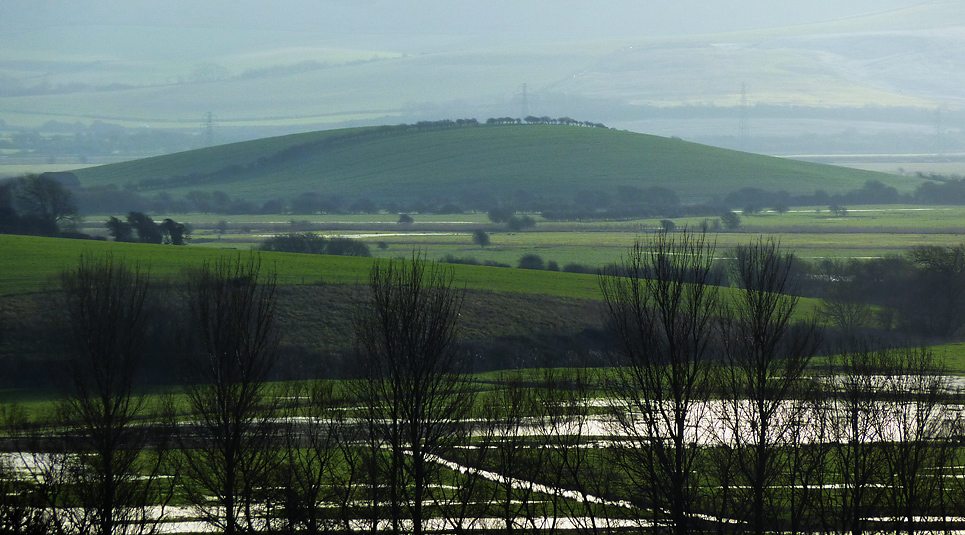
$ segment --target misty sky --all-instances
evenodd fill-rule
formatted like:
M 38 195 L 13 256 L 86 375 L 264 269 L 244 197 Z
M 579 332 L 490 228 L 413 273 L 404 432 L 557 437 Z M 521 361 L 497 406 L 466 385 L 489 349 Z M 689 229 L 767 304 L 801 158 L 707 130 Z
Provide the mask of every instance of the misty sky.
M 736 105 L 742 84 L 750 86 L 750 102 L 784 106 L 854 107 L 907 106 L 928 108 L 964 102 L 965 69 L 954 67 L 965 63 L 965 36 L 963 0 L 203 0 L 0 0 L 0 78 L 16 89 L 53 86 L 53 94 L 16 95 L 7 108 L 31 111 L 18 121 L 107 117 L 130 118 L 131 124 L 186 123 L 208 109 L 236 122 L 264 117 L 300 117 L 326 125 L 447 117 L 517 114 L 516 91 L 525 82 L 547 115 L 625 117 L 641 105 Z M 103 99 L 102 88 L 129 87 Z M 867 16 L 902 9 L 895 15 Z
M 817 22 L 887 10 L 924 2 L 920 0 L 681 0 L 489 0 L 457 1 L 435 0 L 404 1 L 390 0 L 286 0 L 280 3 L 257 0 L 176 0 L 161 2 L 154 0 L 3 0 L 0 4 L 0 27 L 35 28 L 41 30 L 46 25 L 81 24 L 108 24 L 270 28 L 290 28 L 297 31 L 315 31 L 333 34 L 372 33 L 376 34 L 433 33 L 514 34 L 562 38 L 640 37 L 718 32 Z

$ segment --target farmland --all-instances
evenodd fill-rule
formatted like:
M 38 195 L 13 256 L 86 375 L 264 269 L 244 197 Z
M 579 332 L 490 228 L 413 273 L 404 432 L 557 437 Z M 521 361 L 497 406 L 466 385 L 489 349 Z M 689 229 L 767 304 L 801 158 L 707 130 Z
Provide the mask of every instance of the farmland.
M 542 2 L 486 3 L 292 2 L 280 7 L 245 3 L 3 0 L 0 4 L 0 533 L 131 535 L 166 533 L 600 535 L 965 533 L 965 109 L 962 104 L 965 1 L 871 0 L 791 6 L 705 3 L 704 9 L 613 0 L 561 6 L 548 16 Z
M 317 216 L 249 216 L 174 214 L 170 215 L 193 226 L 192 246 L 245 249 L 255 247 L 268 236 L 289 233 L 311 232 L 326 236 L 344 236 L 361 240 L 368 245 L 373 256 L 391 258 L 402 256 L 415 249 L 425 252 L 428 258 L 438 260 L 448 255 L 473 258 L 482 263 L 489 261 L 515 266 L 523 254 L 537 254 L 561 267 L 571 263 L 587 265 L 593 269 L 608 263 L 617 262 L 634 240 L 661 228 L 661 218 L 619 221 L 557 222 L 538 220 L 535 227 L 521 231 L 509 231 L 505 225 L 491 223 L 483 212 L 446 215 L 413 215 L 413 224 L 398 224 L 398 214 Z M 910 247 L 921 244 L 952 246 L 962 243 L 965 230 L 965 208 L 952 206 L 850 206 L 846 215 L 834 215 L 825 207 L 800 207 L 783 214 L 768 212 L 742 217 L 739 229 L 714 233 L 722 256 L 730 249 L 760 235 L 776 236 L 800 258 L 815 262 L 825 258 L 870 258 L 901 254 Z M 699 228 L 707 222 L 713 223 L 716 217 L 685 217 L 671 219 L 678 228 Z M 104 235 L 103 218 L 89 217 L 81 228 L 87 232 Z M 474 244 L 471 233 L 477 228 L 488 232 L 492 243 L 484 248 Z
M 448 409 L 418 416 L 427 427 L 448 433 L 442 442 L 425 441 L 426 454 L 390 455 L 358 433 L 363 429 L 377 437 L 390 415 L 369 412 L 391 406 L 399 392 L 380 398 L 371 387 L 382 381 L 363 349 L 370 331 L 395 322 L 358 324 L 368 308 L 373 258 L 263 252 L 260 265 L 278 275 L 276 322 L 281 335 L 271 383 L 261 383 L 259 408 L 246 415 L 260 431 L 244 435 L 253 454 L 270 460 L 260 489 L 285 489 L 286 507 L 273 492 L 215 489 L 192 433 L 217 443 L 216 428 L 166 421 L 167 429 L 178 428 L 175 458 L 191 464 L 182 475 L 166 530 L 198 529 L 203 519 L 228 532 L 213 492 L 237 492 L 251 512 L 236 521 L 251 528 L 317 522 L 342 530 L 401 521 L 429 527 L 450 523 L 467 527 L 525 525 L 535 532 L 566 525 L 592 531 L 631 527 L 647 529 L 665 521 L 664 502 L 706 518 L 701 525 L 769 517 L 774 526 L 788 522 L 851 524 L 837 518 L 853 492 L 877 489 L 865 506 L 886 519 L 860 519 L 869 526 L 888 525 L 899 494 L 889 471 L 933 478 L 952 495 L 955 475 L 923 476 L 890 454 L 885 444 L 917 444 L 903 435 L 902 414 L 891 402 L 917 389 L 947 393 L 955 388 L 951 375 L 965 372 L 959 344 L 949 344 L 919 353 L 898 348 L 832 352 L 830 343 L 796 369 L 775 352 L 767 383 L 794 379 L 769 426 L 788 438 L 764 444 L 773 453 L 766 476 L 732 475 L 729 452 L 750 456 L 754 415 L 746 415 L 749 364 L 731 352 L 747 341 L 734 327 L 747 318 L 732 312 L 748 306 L 746 295 L 782 296 L 784 285 L 759 294 L 744 293 L 733 279 L 707 307 L 688 307 L 688 313 L 709 314 L 700 338 L 729 340 L 714 359 L 696 358 L 700 391 L 692 400 L 687 451 L 693 469 L 667 477 L 698 490 L 683 501 L 642 488 L 658 488 L 634 472 L 616 470 L 628 457 L 647 465 L 646 445 L 660 442 L 624 420 L 626 413 L 654 417 L 660 411 L 635 394 L 660 385 L 635 384 L 635 378 L 660 376 L 664 363 L 642 373 L 627 366 L 596 368 L 621 361 L 613 348 L 616 325 L 604 304 L 598 268 L 625 261 L 635 241 L 665 250 L 654 257 L 681 264 L 670 284 L 714 289 L 718 270 L 741 263 L 734 247 L 756 242 L 766 253 L 770 237 L 822 270 L 793 279 L 822 297 L 783 301 L 796 304 L 789 321 L 813 317 L 838 342 L 848 328 L 835 287 L 851 277 L 832 275 L 851 258 L 906 257 L 910 247 L 926 244 L 954 253 L 961 242 L 964 207 L 895 205 L 816 206 L 741 212 L 739 225 L 724 228 L 723 215 L 561 221 L 519 210 L 534 223 L 514 230 L 479 210 L 448 214 L 415 213 L 244 215 L 157 213 L 186 223 L 194 230 L 187 246 L 0 235 L 0 355 L 22 385 L 49 386 L 50 376 L 37 371 L 59 367 L 63 357 L 47 322 L 58 322 L 59 274 L 78 265 L 78 258 L 115 258 L 148 271 L 160 291 L 153 318 L 171 319 L 145 332 L 150 349 L 142 355 L 151 388 L 183 382 L 203 358 L 175 373 L 172 359 L 184 351 L 178 325 L 200 308 L 185 308 L 198 267 L 248 260 L 248 251 L 270 236 L 308 232 L 360 240 L 375 258 L 439 260 L 514 265 L 525 255 L 539 255 L 545 269 L 452 264 L 452 287 L 462 295 L 457 342 L 471 357 L 472 370 L 528 370 L 460 375 L 438 395 Z M 835 407 L 878 395 L 874 423 L 858 418 L 847 425 L 869 426 L 860 451 L 876 458 L 872 484 L 850 485 L 851 469 L 838 463 L 856 453 Z M 927 470 L 956 471 L 951 459 L 962 454 L 944 434 L 957 432 L 956 399 L 945 395 L 928 407 L 930 440 L 943 446 L 928 449 Z M 899 303 L 907 319 L 896 323 L 879 301 L 862 304 L 857 327 L 874 336 L 892 336 L 917 321 L 930 325 L 933 317 Z M 167 414 L 191 421 L 217 406 L 205 397 L 215 388 L 191 382 L 171 391 Z M 32 440 L 50 441 L 56 428 L 50 397 L 20 390 L 9 395 L 24 402 L 21 414 L 37 423 Z M 787 463 L 803 463 L 820 473 L 805 516 L 794 505 L 800 485 Z M 813 186 L 854 187 L 865 176 L 815 165 Z M 694 239 L 685 231 L 705 229 L 708 248 L 699 267 L 668 244 Z M 789 354 L 818 351 L 816 330 L 798 325 L 787 340 Z M 26 450 L 23 463 L 42 464 L 29 475 L 45 482 L 45 470 L 59 470 L 71 456 L 42 457 Z M 745 498 L 720 498 L 718 490 L 767 495 L 767 514 L 744 507 Z M 104 215 L 86 217 L 74 230 L 104 235 Z M 396 500 L 410 491 L 422 493 L 391 513 L 381 508 L 383 499 Z M 395 487 L 382 482 L 409 469 L 424 475 Z M 841 376 L 863 385 L 853 399 L 835 386 Z M 928 496 L 919 510 L 954 526 Z M 310 519 L 292 514 L 294 500 L 311 500 Z M 311 485 L 284 478 L 303 472 L 325 480 Z M 243 276 L 225 279 L 228 292 L 244 291 Z M 247 187 L 245 179 L 220 183 L 233 195 Z M 307 377 L 353 377 L 362 381 L 304 382 Z M 687 354 L 714 345 L 686 338 Z M 375 485 L 358 463 L 380 467 Z M 472 243 L 473 230 L 488 232 L 489 244 Z M 677 369 L 657 382 L 672 382 L 691 372 Z M 131 479 L 151 472 L 148 464 L 127 471 Z M 707 293 L 685 291 L 674 295 L 686 301 Z M 57 401 L 59 415 L 78 398 Z M 648 347 L 669 350 L 660 336 Z M 796 168 L 778 160 L 766 162 L 784 170 Z M 869 361 L 874 358 L 874 376 L 862 371 Z M 914 396 L 907 403 L 927 404 L 925 396 Z M 892 183 L 910 187 L 903 177 L 891 177 Z M 76 436 L 97 432 L 77 426 Z M 751 182 L 735 181 L 720 188 L 743 186 Z M 938 290 L 955 301 L 950 286 Z M 140 502 L 154 504 L 162 499 L 156 495 Z M 408 352 L 420 357 L 432 348 Z M 390 339 L 418 340 L 389 333 Z M 660 294 L 659 284 L 645 287 Z
M 714 290 L 692 273 L 710 274 L 717 259 L 703 250 L 699 273 L 689 255 L 669 254 L 670 261 L 691 269 L 671 272 L 707 292 L 671 292 L 672 302 L 646 301 L 658 307 L 710 315 L 693 330 L 668 329 L 669 344 L 657 339 L 654 351 L 673 351 L 679 341 L 690 351 L 706 351 L 708 338 L 719 334 L 731 342 L 721 360 L 700 359 L 675 362 L 620 361 L 624 366 L 599 369 L 585 367 L 587 361 L 568 362 L 568 369 L 530 369 L 524 372 L 432 376 L 431 400 L 444 406 L 397 418 L 390 411 L 392 400 L 407 394 L 407 389 L 383 393 L 371 387 L 385 381 L 372 366 L 382 354 L 359 351 L 344 367 L 358 371 L 357 381 L 256 384 L 227 391 L 234 397 L 253 390 L 261 403 L 243 415 L 245 425 L 258 427 L 258 433 L 245 434 L 242 447 L 266 462 L 245 467 L 246 478 L 260 472 L 271 485 L 227 490 L 255 514 L 224 515 L 223 499 L 197 492 L 222 483 L 209 479 L 211 454 L 219 455 L 219 429 L 200 419 L 188 425 L 180 421 L 216 407 L 201 395 L 215 387 L 188 382 L 161 416 L 153 411 L 160 403 L 134 403 L 136 415 L 174 437 L 172 451 L 153 446 L 124 472 L 124 477 L 141 479 L 152 492 L 115 508 L 136 520 L 175 491 L 165 528 L 180 531 L 200 519 L 228 532 L 224 521 L 256 527 L 319 522 L 342 530 L 401 521 L 427 527 L 456 523 L 470 529 L 521 524 L 538 531 L 572 525 L 595 532 L 618 527 L 650 528 L 665 521 L 664 504 L 685 509 L 685 522 L 709 526 L 751 521 L 765 513 L 747 506 L 746 498 L 719 500 L 719 488 L 745 495 L 764 493 L 769 526 L 787 523 L 851 522 L 837 517 L 852 493 L 870 491 L 861 501 L 879 516 L 859 520 L 869 526 L 939 522 L 957 526 L 929 492 L 921 491 L 914 507 L 934 520 L 891 518 L 901 498 L 891 472 L 935 482 L 957 500 L 955 459 L 962 453 L 947 433 L 956 433 L 954 386 L 947 376 L 929 374 L 940 365 L 925 349 L 827 355 L 808 367 L 810 353 L 803 353 L 802 367 L 792 367 L 779 348 L 785 336 L 816 350 L 806 339 L 818 332 L 774 330 L 763 343 L 768 385 L 780 380 L 788 385 L 774 405 L 766 443 L 749 446 L 757 421 L 742 393 L 756 371 L 743 358 L 742 322 L 754 321 L 740 315 L 716 324 L 717 307 Z M 649 376 L 673 389 L 689 373 L 684 410 L 688 469 L 671 476 L 696 490 L 685 498 L 655 494 L 646 474 L 619 469 L 628 456 L 649 469 L 670 470 L 647 454 L 656 437 L 682 431 L 647 425 L 645 434 L 626 414 L 655 419 L 664 408 L 651 408 L 642 393 L 657 386 L 638 382 Z M 528 295 L 511 302 L 509 290 L 488 303 L 493 312 L 523 316 L 485 319 L 504 335 L 518 326 L 578 314 L 602 314 L 585 308 L 588 303 Z M 318 339 L 337 336 L 338 320 L 312 317 L 320 309 L 307 305 L 320 297 L 330 315 L 346 314 L 345 301 L 289 286 L 279 294 L 278 323 L 290 335 L 290 314 L 315 328 L 294 334 Z M 20 414 L 36 424 L 26 436 L 14 431 L 11 440 L 54 441 L 59 424 L 73 426 L 67 449 L 101 428 L 57 418 L 82 399 L 69 391 L 52 414 L 50 402 L 27 399 Z M 71 456 L 24 450 L 12 458 L 27 466 L 25 496 L 45 499 L 52 473 L 71 461 Z M 753 459 L 728 460 L 724 453 L 760 451 L 764 446 L 772 453 L 766 475 L 721 476 L 719 470 Z M 418 443 L 421 453 L 387 454 L 402 445 L 377 437 L 391 421 L 434 431 L 402 444 Z M 204 250 L 200 247 L 148 246 L 89 242 L 89 250 L 110 248 L 130 260 L 151 258 L 162 249 Z M 929 433 L 921 467 L 905 462 L 911 452 L 889 458 L 892 444 L 915 447 L 907 432 L 920 426 Z M 853 468 L 842 461 L 859 452 L 875 465 L 865 482 L 852 483 Z M 792 467 L 806 466 L 819 476 L 805 485 L 807 509 L 796 509 L 798 484 Z M 49 238 L 2 242 L 6 251 L 16 254 L 56 246 Z M 459 321 L 478 326 L 481 292 L 469 291 Z M 381 499 L 393 500 L 421 486 L 416 502 L 390 511 L 381 508 Z M 413 464 L 420 473 L 398 486 L 384 483 L 391 473 Z M 752 291 L 730 290 L 726 299 L 745 312 Z M 624 283 L 639 284 L 659 296 L 676 281 L 653 285 L 628 277 Z M 280 273 L 291 272 L 285 256 L 265 254 Z M 81 522 L 51 506 L 49 522 Z M 368 301 L 352 285 L 338 284 L 349 300 Z M 902 418 L 909 405 L 927 421 L 910 425 Z M 310 500 L 309 516 L 292 514 L 292 504 Z M 676 243 L 668 233 L 647 243 L 658 248 Z M 358 469 L 374 459 L 378 459 L 379 473 Z M 197 449 L 195 436 L 208 438 L 209 451 Z M 242 291 L 237 278 L 225 278 L 226 288 Z M 313 475 L 312 484 L 289 477 L 300 472 Z M 460 266 L 453 282 L 472 279 Z M 372 327 L 393 335 L 394 322 Z M 178 262 L 182 268 L 198 261 L 187 254 Z M 527 362 L 503 363 L 496 368 L 526 367 Z M 779 292 L 768 292 L 778 302 L 793 303 Z M 421 359 L 435 349 L 430 345 L 414 354 Z M 406 344 L 421 343 L 422 337 L 400 337 Z M 89 486 L 77 484 L 78 497 L 86 496 Z M 518 275 L 522 270 L 479 268 Z M 181 467 L 189 463 L 178 478 L 165 477 Z M 147 446 L 146 442 L 128 442 L 126 448 Z M 873 362 L 875 375 L 867 376 L 865 367 Z M 209 260 L 225 253 L 208 249 Z M 284 502 L 270 489 L 284 489 Z M 672 313 L 667 321 L 688 321 Z M 862 441 L 848 440 L 860 429 Z M 24 268 L 41 271 L 42 262 Z M 562 333 L 576 325 L 560 324 Z M 364 305 L 354 313 L 370 314 Z M 378 330 L 365 336 L 385 336 Z

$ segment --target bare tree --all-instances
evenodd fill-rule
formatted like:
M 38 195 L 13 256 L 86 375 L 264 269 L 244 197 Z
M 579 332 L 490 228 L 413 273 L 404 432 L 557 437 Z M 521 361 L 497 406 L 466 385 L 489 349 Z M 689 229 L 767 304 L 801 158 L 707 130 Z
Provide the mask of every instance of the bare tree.
M 836 475 L 836 489 L 822 497 L 821 512 L 827 530 L 858 535 L 868 531 L 871 514 L 881 505 L 884 498 L 882 472 L 885 466 L 881 444 L 885 424 L 886 380 L 889 356 L 886 350 L 872 351 L 856 349 L 831 357 L 829 387 L 831 396 L 825 416 L 830 423 L 828 440 L 831 447 L 827 457 L 827 472 Z
M 794 429 L 800 422 L 804 406 L 791 398 L 799 394 L 803 373 L 818 348 L 817 328 L 814 320 L 795 326 L 794 317 L 798 299 L 790 295 L 793 255 L 783 251 L 777 241 L 761 239 L 749 245 L 737 247 L 731 271 L 740 291 L 728 306 L 723 321 L 723 338 L 725 351 L 723 422 L 729 429 L 729 440 L 733 441 L 738 481 L 734 503 L 742 506 L 737 511 L 748 523 L 748 530 L 757 535 L 776 528 L 775 522 L 783 516 L 786 495 L 778 490 L 778 483 L 787 471 L 785 449 L 796 447 Z
M 789 429 L 788 446 L 781 452 L 787 456 L 784 475 L 780 484 L 787 490 L 784 504 L 788 521 L 787 531 L 793 534 L 812 533 L 822 526 L 819 520 L 821 499 L 832 482 L 827 473 L 829 449 L 828 439 L 831 424 L 829 406 L 820 383 L 812 377 L 803 382 L 791 409 L 793 422 Z
M 48 435 L 36 431 L 38 426 L 42 426 L 44 422 L 29 418 L 24 407 L 16 403 L 5 403 L 0 408 L 0 415 L 4 433 L 13 440 L 14 447 L 21 452 L 19 461 L 12 456 L 2 460 L 0 484 L 0 528 L 4 533 L 35 534 L 63 533 L 72 528 L 71 517 L 51 504 L 65 503 L 67 493 L 62 491 L 66 486 L 61 477 L 67 456 L 57 454 L 66 452 L 62 444 L 54 444 Z M 18 474 L 21 466 L 26 474 Z
M 431 500 L 432 483 L 438 480 L 441 468 L 439 462 L 464 433 L 462 420 L 472 408 L 474 395 L 465 378 L 465 360 L 456 343 L 456 328 L 463 295 L 454 287 L 452 271 L 437 264 L 428 264 L 417 254 L 410 261 L 376 262 L 370 274 L 371 299 L 358 311 L 355 320 L 356 342 L 359 348 L 360 380 L 355 383 L 358 395 L 367 407 L 366 422 L 372 429 L 372 437 L 387 449 L 381 471 L 388 486 L 392 531 L 397 534 L 403 530 L 403 520 L 410 522 L 413 533 L 421 535 L 427 518 L 426 503 Z
M 829 262 L 827 295 L 822 303 L 821 310 L 822 314 L 829 319 L 831 323 L 839 329 L 844 341 L 852 340 L 859 334 L 861 330 L 870 324 L 873 316 L 872 309 L 861 294 L 858 284 L 847 275 L 845 266 L 836 262 Z
M 474 424 L 463 429 L 468 432 L 462 439 L 464 446 L 450 451 L 447 456 L 446 466 L 449 472 L 450 493 L 438 493 L 434 498 L 434 505 L 439 508 L 443 518 L 452 531 L 458 534 L 464 534 L 478 528 L 481 519 L 492 514 L 492 506 L 497 502 L 498 488 L 494 480 L 493 474 L 487 467 L 494 455 L 502 437 L 501 431 L 503 422 L 499 419 L 491 417 L 498 412 L 496 405 L 500 402 L 493 396 L 474 406 L 469 418 Z
M 634 490 L 640 494 L 636 504 L 650 509 L 652 523 L 669 524 L 673 532 L 682 535 L 696 526 L 701 449 L 700 424 L 706 416 L 711 384 L 711 367 L 715 349 L 716 323 L 720 308 L 718 281 L 713 267 L 715 246 L 703 235 L 685 231 L 680 233 L 659 233 L 644 243 L 636 243 L 619 268 L 603 274 L 600 281 L 609 320 L 616 334 L 622 358 L 610 394 L 615 401 L 614 416 L 621 434 L 627 437 L 619 451 L 622 465 Z
M 931 351 L 925 348 L 913 349 L 905 348 L 892 351 L 891 368 L 884 390 L 889 394 L 890 402 L 888 407 L 883 449 L 885 480 L 888 490 L 885 500 L 888 512 L 895 517 L 895 526 L 910 534 L 919 532 L 926 527 L 921 524 L 925 516 L 939 516 L 943 490 L 942 486 L 950 471 L 953 451 L 944 434 L 946 423 L 956 417 L 948 403 L 950 382 L 945 370 Z
M 594 392 L 600 387 L 598 374 L 582 367 L 563 370 L 545 370 L 538 397 L 543 413 L 543 426 L 546 436 L 543 450 L 547 467 L 545 471 L 548 483 L 555 491 L 552 495 L 554 505 L 553 518 L 567 518 L 580 534 L 608 533 L 613 527 L 611 522 L 618 482 L 617 468 L 608 456 L 607 449 L 594 447 L 594 443 L 599 437 L 593 400 Z
M 188 433 L 182 435 L 181 448 L 184 465 L 184 488 L 203 518 L 229 535 L 263 526 L 267 522 L 262 512 L 267 497 L 258 493 L 267 487 L 268 474 L 275 465 L 278 431 L 274 423 L 278 406 L 268 387 L 269 374 L 277 358 L 278 335 L 276 328 L 275 273 L 263 274 L 259 256 L 250 256 L 246 261 L 239 256 L 204 263 L 201 268 L 188 273 L 186 283 L 191 325 L 197 347 L 186 367 L 193 373 L 185 389 L 193 421 Z M 206 497 L 213 496 L 213 504 Z
M 324 512 L 324 507 L 337 502 L 334 472 L 338 470 L 338 435 L 342 430 L 345 421 L 336 416 L 340 410 L 334 383 L 327 381 L 313 381 L 309 383 L 292 383 L 286 390 L 283 397 L 287 400 L 284 457 L 282 465 L 276 470 L 273 484 L 282 494 L 276 501 L 281 505 L 285 531 L 293 533 L 297 531 L 312 534 L 330 530 L 338 526 L 338 517 Z
M 159 477 L 162 443 L 149 443 L 151 426 L 140 420 L 151 417 L 151 409 L 134 390 L 148 328 L 146 305 L 149 289 L 148 275 L 110 255 L 100 258 L 83 253 L 76 267 L 61 272 L 63 323 L 69 356 L 65 397 L 58 404 L 58 424 L 70 430 L 63 453 L 48 457 L 48 467 L 61 476 L 70 487 L 73 507 L 64 509 L 62 503 L 49 504 L 61 508 L 74 530 L 103 534 L 152 532 L 158 526 L 148 508 L 162 505 L 170 496 Z
M 496 381 L 503 386 L 484 401 L 485 420 L 496 426 L 495 432 L 498 436 L 495 441 L 493 453 L 488 459 L 487 468 L 497 475 L 495 482 L 496 496 L 492 503 L 496 517 L 502 520 L 504 531 L 508 534 L 538 531 L 538 518 L 542 513 L 537 495 L 538 482 L 546 467 L 546 458 L 538 452 L 545 443 L 545 436 L 535 433 L 538 423 L 537 416 L 540 412 L 535 391 L 526 384 L 518 374 L 504 374 Z

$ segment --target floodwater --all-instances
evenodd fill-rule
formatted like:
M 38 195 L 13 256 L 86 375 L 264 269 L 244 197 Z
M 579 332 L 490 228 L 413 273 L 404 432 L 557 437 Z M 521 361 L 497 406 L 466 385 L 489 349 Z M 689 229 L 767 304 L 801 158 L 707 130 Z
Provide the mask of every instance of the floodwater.
M 798 400 L 786 400 L 770 407 L 772 431 L 765 439 L 776 444 L 794 441 L 809 443 L 820 441 L 846 442 L 855 439 L 864 442 L 901 440 L 922 429 L 933 437 L 958 430 L 964 408 L 961 404 L 938 405 L 924 409 L 914 404 L 885 401 L 870 402 L 852 407 L 838 401 L 815 405 Z M 529 418 L 513 431 L 531 437 L 551 432 L 578 437 L 588 447 L 602 447 L 646 436 L 640 413 L 632 410 L 619 411 L 629 416 L 618 421 L 611 410 L 624 406 L 617 400 L 594 399 L 581 402 L 594 413 L 581 418 L 550 420 Z M 694 403 L 690 409 L 686 427 L 687 441 L 703 446 L 734 445 L 737 435 L 750 436 L 755 426 L 755 412 L 750 401 L 709 400 Z M 454 471 L 476 475 L 491 481 L 544 495 L 593 504 L 602 504 L 623 512 L 618 516 L 634 517 L 636 512 L 630 502 L 606 500 L 600 497 L 540 484 L 491 471 L 468 467 L 440 457 L 435 457 L 430 460 Z M 591 518 L 517 518 L 518 528 L 574 530 L 595 526 L 600 529 L 640 527 L 650 527 L 644 522 L 627 519 Z M 196 509 L 189 507 L 169 507 L 149 511 L 155 518 L 164 517 L 158 529 L 162 533 L 212 532 L 216 529 L 202 520 Z M 0 462 L 26 478 L 38 472 L 38 467 L 51 461 L 50 455 L 27 453 L 0 453 Z M 502 529 L 507 521 L 502 518 L 482 518 L 464 521 L 462 529 Z M 430 519 L 426 531 L 452 530 L 456 527 L 447 519 Z M 944 387 L 950 392 L 965 387 L 965 378 L 947 378 Z M 370 521 L 359 519 L 353 529 L 370 529 Z M 509 435 L 509 429 L 496 429 L 494 439 Z M 857 422 L 858 436 L 853 436 L 848 420 Z M 478 425 L 475 434 L 480 436 L 484 431 Z M 883 379 L 867 378 L 872 384 Z M 383 520 L 384 527 L 390 527 L 389 520 Z

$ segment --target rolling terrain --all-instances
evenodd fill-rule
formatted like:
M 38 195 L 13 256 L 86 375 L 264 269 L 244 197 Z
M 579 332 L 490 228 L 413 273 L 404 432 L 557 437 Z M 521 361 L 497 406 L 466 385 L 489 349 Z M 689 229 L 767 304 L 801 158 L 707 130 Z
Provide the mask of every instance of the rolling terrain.
M 675 107 L 694 105 L 735 109 L 740 104 L 742 83 L 748 84 L 750 105 L 823 108 L 905 107 L 932 111 L 940 106 L 961 108 L 965 35 L 962 3 L 936 1 L 837 20 L 732 31 L 708 31 L 713 25 L 693 24 L 690 32 L 679 28 L 671 35 L 656 31 L 632 30 L 634 16 L 647 23 L 646 9 L 631 9 L 620 33 L 570 31 L 540 19 L 496 37 L 470 25 L 463 36 L 451 26 L 459 21 L 420 22 L 368 31 L 332 20 L 315 27 L 232 26 L 229 20 L 210 25 L 190 24 L 190 16 L 178 21 L 122 19 L 71 23 L 67 17 L 39 18 L 18 25 L 13 17 L 0 34 L 0 117 L 9 124 L 36 128 L 49 121 L 78 122 L 106 121 L 133 127 L 196 129 L 203 114 L 212 111 L 224 133 L 236 127 L 275 128 L 300 131 L 354 124 L 378 124 L 446 116 L 519 116 L 521 84 L 528 84 L 530 114 L 581 116 L 626 127 L 654 112 L 646 106 Z M 344 8 L 343 19 L 366 14 L 363 8 Z
M 598 275 L 477 266 L 453 265 L 452 270 L 456 287 L 466 294 L 460 318 L 460 338 L 474 355 L 473 366 L 480 369 L 600 364 L 606 342 Z M 43 386 L 50 379 L 43 366 L 55 364 L 60 357 L 60 337 L 50 331 L 59 271 L 74 265 L 82 253 L 99 257 L 108 254 L 149 272 L 162 300 L 160 315 L 178 298 L 175 284 L 185 271 L 204 262 L 240 253 L 219 249 L 0 235 L 0 363 L 10 372 L 0 379 L 0 386 L 13 386 L 9 381 L 22 381 Z M 290 377 L 318 374 L 336 376 L 344 370 L 343 360 L 353 354 L 352 319 L 358 305 L 366 300 L 366 284 L 374 259 L 285 253 L 260 253 L 263 267 L 278 273 L 278 320 L 284 347 L 280 375 Z M 174 373 L 163 359 L 165 350 L 176 351 L 166 320 L 156 325 L 160 358 L 150 366 L 167 379 Z M 798 311 L 802 314 L 814 313 L 820 302 L 814 299 L 802 299 Z M 727 289 L 723 296 L 734 295 Z
M 388 133 L 378 129 L 316 132 L 238 143 L 75 171 L 85 187 L 113 185 L 132 188 L 143 194 L 165 192 L 179 195 L 194 190 L 223 191 L 234 197 L 263 202 L 273 197 L 292 198 L 304 192 L 335 194 L 351 199 L 366 197 L 378 201 L 407 202 L 426 197 L 454 201 L 486 195 L 512 195 L 521 190 L 545 197 L 569 201 L 585 190 L 615 191 L 619 186 L 660 187 L 675 191 L 684 202 L 707 202 L 746 187 L 808 195 L 821 188 L 832 194 L 859 188 L 867 181 L 876 180 L 905 192 L 914 189 L 921 179 L 795 161 L 714 148 L 678 140 L 609 129 L 550 125 L 516 125 L 394 130 Z

